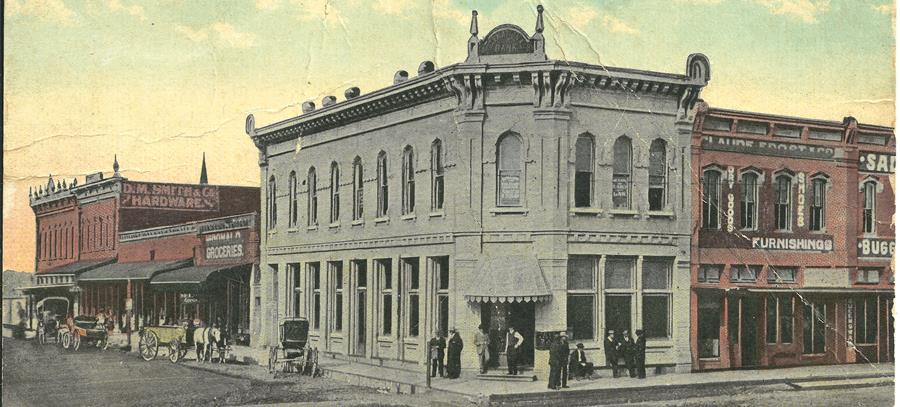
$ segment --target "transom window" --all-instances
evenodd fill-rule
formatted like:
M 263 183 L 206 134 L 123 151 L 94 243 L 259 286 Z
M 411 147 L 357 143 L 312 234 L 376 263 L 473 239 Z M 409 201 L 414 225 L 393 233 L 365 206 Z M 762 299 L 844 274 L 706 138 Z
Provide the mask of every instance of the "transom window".
M 770 283 L 795 283 L 798 273 L 798 269 L 795 267 L 770 266 L 768 275 L 766 280 Z
M 731 265 L 731 282 L 755 282 L 762 269 L 762 265 Z
M 857 278 L 856 282 L 860 284 L 877 284 L 880 282 L 880 278 L 881 270 L 876 268 L 871 268 L 869 269 L 859 269 L 857 272 Z
M 698 282 L 704 283 L 719 283 L 723 265 L 717 265 L 701 264 L 698 270 Z

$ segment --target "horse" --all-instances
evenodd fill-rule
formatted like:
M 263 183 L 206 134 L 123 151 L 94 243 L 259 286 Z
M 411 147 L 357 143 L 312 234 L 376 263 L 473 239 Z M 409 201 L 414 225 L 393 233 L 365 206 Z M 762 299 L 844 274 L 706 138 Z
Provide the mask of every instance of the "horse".
M 221 339 L 221 331 L 216 327 L 199 327 L 194 330 L 193 338 L 198 362 L 208 361 L 211 360 L 212 347 L 213 343 L 218 343 Z

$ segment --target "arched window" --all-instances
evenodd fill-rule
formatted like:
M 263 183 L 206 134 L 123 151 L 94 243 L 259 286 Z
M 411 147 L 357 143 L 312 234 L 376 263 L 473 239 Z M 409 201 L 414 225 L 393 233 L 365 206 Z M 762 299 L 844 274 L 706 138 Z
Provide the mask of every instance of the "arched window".
M 315 167 L 311 167 L 308 172 L 307 182 L 308 186 L 308 226 L 315 226 L 318 224 L 317 217 L 318 210 L 317 191 L 317 176 Z
M 649 210 L 654 211 L 660 211 L 664 209 L 666 205 L 667 191 L 667 170 L 667 161 L 666 152 L 667 144 L 665 140 L 661 139 L 657 139 L 651 142 L 649 160 L 649 181 L 648 190 Z
M 376 217 L 383 217 L 388 215 L 388 167 L 387 156 L 385 152 L 381 150 L 377 157 L 377 198 Z
M 276 189 L 276 180 L 273 174 L 269 179 L 267 199 L 268 206 L 267 210 L 268 214 L 268 229 L 272 231 L 275 227 L 277 222 Z
M 791 229 L 792 217 L 791 199 L 792 183 L 792 178 L 788 175 L 781 174 L 777 176 L 775 180 L 775 217 L 777 230 L 786 231 Z
M 874 181 L 868 181 L 863 186 L 863 190 L 864 194 L 863 199 L 863 229 L 864 233 L 871 234 L 876 232 L 875 206 L 877 185 Z
M 701 204 L 702 206 L 702 227 L 708 229 L 718 229 L 720 225 L 719 220 L 721 173 L 715 169 L 709 169 L 703 172 L 703 196 Z
M 442 155 L 442 144 L 440 140 L 436 140 L 432 143 L 431 150 L 431 165 L 432 187 L 431 210 L 438 210 L 443 209 L 444 199 L 444 173 Z
M 591 207 L 593 203 L 594 159 L 594 143 L 593 138 L 589 135 L 580 135 L 577 139 L 575 145 L 575 170 L 574 193 L 574 203 L 576 208 L 580 208 Z
M 631 140 L 625 136 L 621 136 L 616 140 L 613 150 L 613 192 L 613 205 L 615 209 L 631 209 L 632 162 L 632 147 Z
M 522 142 L 518 135 L 511 133 L 501 136 L 497 144 L 497 206 L 522 206 L 522 168 L 523 164 L 522 155 Z
M 357 156 L 353 162 L 353 220 L 359 220 L 363 218 L 363 168 L 361 162 L 361 158 Z
M 827 183 L 827 179 L 820 176 L 812 179 L 812 186 L 810 208 L 810 220 L 809 227 L 810 231 L 823 231 L 825 227 L 826 189 Z
M 338 222 L 340 217 L 340 199 L 339 195 L 340 191 L 340 176 L 338 164 L 336 162 L 332 162 L 331 167 L 330 189 L 331 193 L 331 199 L 330 222 L 333 223 Z
M 742 174 L 741 179 L 741 199 L 740 203 L 741 217 L 741 228 L 747 230 L 755 230 L 758 226 L 758 194 L 759 176 L 757 173 L 748 171 Z
M 289 224 L 288 226 L 292 228 L 297 226 L 298 215 L 297 204 L 297 185 L 296 172 L 291 171 L 289 175 Z
M 415 159 L 413 150 L 411 146 L 406 146 L 403 151 L 402 164 L 402 196 L 403 200 L 402 205 L 402 214 L 409 214 L 414 212 L 415 208 L 415 172 L 414 163 Z

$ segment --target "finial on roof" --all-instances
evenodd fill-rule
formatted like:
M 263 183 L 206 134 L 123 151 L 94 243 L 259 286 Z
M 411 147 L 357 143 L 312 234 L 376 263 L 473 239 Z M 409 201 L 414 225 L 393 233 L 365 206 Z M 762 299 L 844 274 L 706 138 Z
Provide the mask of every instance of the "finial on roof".
M 538 13 L 535 30 L 538 33 L 542 33 L 544 29 L 543 17 L 543 13 L 544 9 L 542 5 L 538 5 L 537 8 Z
M 63 180 L 62 183 L 62 188 L 64 189 L 68 189 L 67 182 L 66 184 L 66 180 Z
M 32 188 L 33 187 L 29 186 L 29 191 L 28 195 L 30 199 L 32 196 Z
M 52 192 L 54 188 L 54 184 L 52 176 L 52 174 L 49 174 L 48 176 L 47 191 L 46 189 L 47 193 L 48 193 Z
M 113 164 L 114 176 L 118 176 L 119 174 L 119 168 L 120 168 L 119 164 L 117 160 L 117 155 L 114 155 L 114 162 Z
M 470 32 L 473 37 L 478 35 L 478 26 L 477 17 L 478 13 L 477 10 L 472 10 L 472 15 L 470 27 Z
M 203 154 L 201 169 L 200 178 L 199 183 L 202 185 L 208 184 L 207 170 L 206 166 L 205 157 L 205 151 Z
M 38 190 L 38 196 L 39 196 L 43 195 L 43 187 L 39 185 Z
M 77 186 L 77 178 L 73 178 L 73 180 L 71 184 L 71 185 L 73 188 Z

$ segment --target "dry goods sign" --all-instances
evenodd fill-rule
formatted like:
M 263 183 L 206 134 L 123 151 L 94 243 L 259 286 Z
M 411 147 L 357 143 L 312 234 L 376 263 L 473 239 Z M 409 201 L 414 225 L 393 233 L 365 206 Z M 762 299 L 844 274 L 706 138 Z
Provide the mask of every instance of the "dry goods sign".
M 126 182 L 122 184 L 121 202 L 122 208 L 163 209 L 197 211 L 217 211 L 219 207 L 219 189 L 215 186 L 135 182 Z
M 232 230 L 207 234 L 203 238 L 203 249 L 207 260 L 241 259 L 244 255 L 244 247 L 246 230 Z

